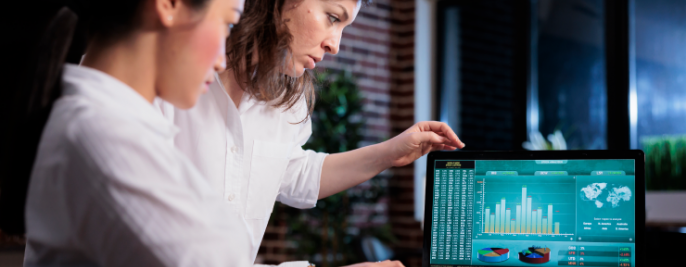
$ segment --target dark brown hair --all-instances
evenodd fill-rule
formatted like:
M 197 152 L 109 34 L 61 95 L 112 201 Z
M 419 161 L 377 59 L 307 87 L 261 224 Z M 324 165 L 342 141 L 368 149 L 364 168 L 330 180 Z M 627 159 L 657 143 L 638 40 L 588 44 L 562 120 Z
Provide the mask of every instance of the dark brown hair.
M 285 2 L 290 0 L 246 0 L 244 8 L 244 12 L 238 25 L 234 26 L 227 42 L 227 68 L 233 70 L 234 77 L 247 93 L 259 101 L 274 101 L 273 106 L 279 108 L 291 109 L 300 99 L 305 98 L 308 109 L 308 115 L 301 122 L 306 121 L 314 108 L 315 98 L 315 90 L 313 82 L 313 76 L 308 70 L 300 77 L 291 77 L 281 72 L 288 60 L 291 53 L 289 46 L 293 38 L 281 16 Z M 372 0 L 361 0 L 361 4 L 368 5 Z
M 295 78 L 281 73 L 281 69 L 286 63 L 291 51 L 289 46 L 293 38 L 282 18 L 282 8 L 287 0 L 250 0 L 245 2 L 244 11 L 239 24 L 234 26 L 227 42 L 227 68 L 231 69 L 237 81 L 247 93 L 259 101 L 267 102 L 276 100 L 274 107 L 292 108 L 304 96 L 310 112 L 314 105 L 314 88 L 311 74 L 307 71 L 300 77 Z

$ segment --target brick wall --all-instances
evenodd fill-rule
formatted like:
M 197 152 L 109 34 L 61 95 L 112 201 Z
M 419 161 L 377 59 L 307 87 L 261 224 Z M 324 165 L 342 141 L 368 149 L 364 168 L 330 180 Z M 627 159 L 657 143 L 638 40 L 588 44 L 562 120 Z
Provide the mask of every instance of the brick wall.
M 319 70 L 340 71 L 350 71 L 356 79 L 364 99 L 363 108 L 363 113 L 366 123 L 361 146 L 377 143 L 384 140 L 390 136 L 390 114 L 389 116 L 391 81 L 390 55 L 391 47 L 391 0 L 378 0 L 371 4 L 361 9 L 354 23 L 347 27 L 342 34 L 339 52 L 337 55 L 327 55 L 323 61 L 318 65 Z
M 414 124 L 414 28 L 415 0 L 374 0 L 372 4 L 361 9 L 354 23 L 344 30 L 338 55 L 327 55 L 318 66 L 319 70 L 340 71 L 350 71 L 356 78 L 364 98 L 363 113 L 366 123 L 361 146 L 377 143 L 396 135 Z M 393 233 L 399 241 L 393 246 L 397 256 L 402 259 L 406 266 L 421 266 L 422 234 L 419 223 L 414 220 L 413 166 L 412 165 L 401 168 L 394 168 L 388 172 L 391 176 L 388 181 L 389 199 L 372 207 L 353 207 L 354 220 L 363 220 L 369 209 L 388 209 L 386 221 L 391 225 Z M 283 221 L 276 219 L 270 223 L 259 253 L 258 259 L 266 263 L 277 263 L 288 259 L 289 246 L 284 240 L 287 227 Z M 278 212 L 272 215 L 277 217 L 284 216 Z
M 391 114 L 390 119 L 392 136 L 398 134 L 414 124 L 414 57 L 415 35 L 415 0 L 393 0 L 391 4 L 393 8 L 391 19 L 391 50 L 390 55 L 391 71 L 390 110 Z M 421 266 L 422 231 L 420 223 L 414 219 L 414 169 L 412 164 L 407 166 L 393 169 L 393 176 L 389 182 L 389 220 L 392 230 L 398 241 L 394 246 L 397 257 L 402 260 L 405 266 Z

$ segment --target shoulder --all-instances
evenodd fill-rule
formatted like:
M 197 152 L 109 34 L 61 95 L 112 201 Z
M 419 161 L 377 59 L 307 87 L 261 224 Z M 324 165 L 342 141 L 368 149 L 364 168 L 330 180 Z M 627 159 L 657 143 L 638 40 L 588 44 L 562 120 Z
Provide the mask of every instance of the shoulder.
M 280 112 L 286 113 L 286 117 L 288 117 L 290 122 L 300 125 L 308 124 L 311 119 L 310 117 L 308 104 L 304 96 L 299 98 L 297 102 L 289 109 L 284 108 L 280 108 Z
M 172 140 L 172 136 L 166 137 L 155 131 L 153 126 L 144 124 L 145 122 L 110 109 L 95 106 L 91 103 L 79 103 L 79 107 L 62 114 L 72 116 L 63 132 L 67 155 L 73 157 L 74 163 L 88 171 L 103 177 L 109 181 L 117 181 L 121 183 L 137 183 L 135 180 L 145 177 L 148 182 L 163 177 L 167 182 L 180 181 L 188 177 L 198 176 L 192 166 L 174 146 Z
M 92 138 L 97 136 L 116 135 L 120 133 L 122 129 L 126 129 L 126 127 L 120 127 L 128 124 L 127 120 L 123 117 L 110 110 L 87 99 L 69 96 L 59 100 L 56 104 L 52 115 L 55 122 L 62 122 L 65 126 L 65 135 L 70 142 L 77 142 L 85 138 Z
M 100 158 L 114 157 L 127 148 L 138 146 L 147 146 L 151 145 L 152 138 L 147 138 L 149 134 L 145 131 L 140 122 L 130 118 L 110 108 L 84 98 L 69 96 L 59 100 L 55 104 L 48 127 L 54 134 L 59 136 L 72 151 L 83 157 L 95 159 Z

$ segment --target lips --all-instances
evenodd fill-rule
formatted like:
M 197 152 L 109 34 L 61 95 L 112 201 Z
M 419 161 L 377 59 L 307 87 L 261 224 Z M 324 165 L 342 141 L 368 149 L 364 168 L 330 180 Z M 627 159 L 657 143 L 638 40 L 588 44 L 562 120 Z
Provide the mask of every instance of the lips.
M 305 67 L 305 68 L 310 69 L 314 69 L 316 65 L 316 63 L 321 61 L 321 58 L 319 58 L 307 55 L 309 56 L 308 61 Z
M 210 78 L 205 80 L 203 85 L 202 88 L 202 93 L 206 93 L 209 89 L 210 83 L 211 85 L 214 81 L 214 77 L 212 75 Z
M 205 81 L 205 84 L 209 86 L 210 84 L 214 82 L 215 79 L 214 74 L 213 72 Z
M 308 56 L 313 59 L 315 64 L 321 61 L 321 58 L 316 57 L 312 56 Z

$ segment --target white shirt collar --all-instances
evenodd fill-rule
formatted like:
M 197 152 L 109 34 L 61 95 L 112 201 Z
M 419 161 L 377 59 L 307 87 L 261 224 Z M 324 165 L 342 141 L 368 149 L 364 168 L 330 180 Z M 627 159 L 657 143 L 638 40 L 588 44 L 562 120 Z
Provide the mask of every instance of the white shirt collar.
M 224 96 L 230 101 L 226 104 L 235 109 L 236 109 L 235 105 L 232 100 L 225 88 L 220 78 L 218 73 L 215 72 L 215 81 L 210 85 L 210 89 L 216 96 L 220 96 L 220 95 Z M 240 101 L 239 107 L 237 108 L 238 114 L 242 114 L 251 107 L 258 102 L 248 93 L 244 92 Z M 222 105 L 225 103 L 221 102 L 220 105 Z
M 103 72 L 92 68 L 71 64 L 65 64 L 63 79 L 63 95 L 81 95 L 102 105 L 113 108 L 134 118 L 150 129 L 168 138 L 172 137 L 178 132 L 178 128 L 169 121 L 150 103 L 132 88 L 119 80 Z

